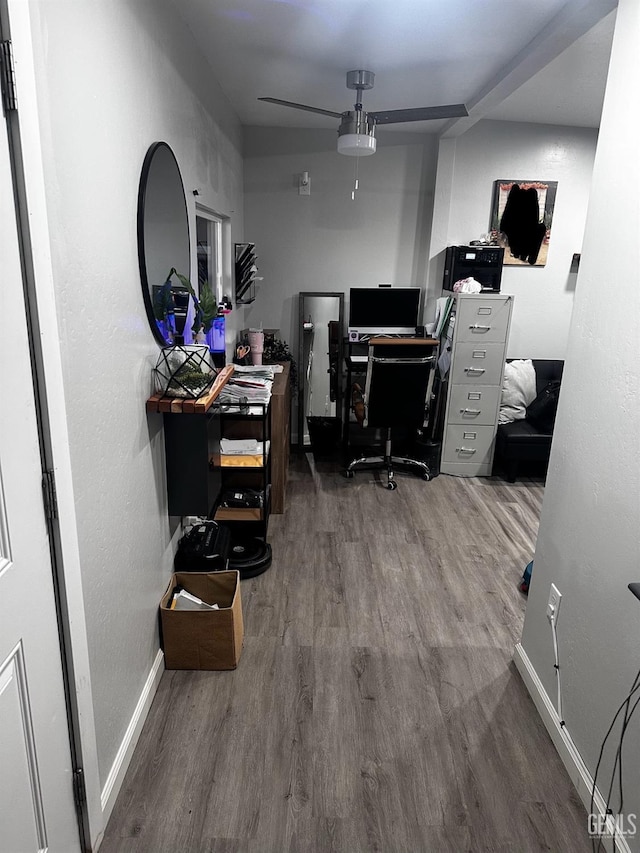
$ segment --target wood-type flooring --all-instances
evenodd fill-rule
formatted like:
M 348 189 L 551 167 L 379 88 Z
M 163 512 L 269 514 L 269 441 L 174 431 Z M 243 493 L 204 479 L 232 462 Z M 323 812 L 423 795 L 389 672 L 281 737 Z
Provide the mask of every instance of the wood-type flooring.
M 498 478 L 461 479 L 442 475 L 429 482 L 399 474 L 397 491 L 387 491 L 377 475 L 364 472 L 347 481 L 336 464 L 301 454 L 292 458 L 285 513 L 271 518 L 269 532 L 274 558 L 269 571 L 241 585 L 246 638 L 239 666 L 234 672 L 165 671 L 110 820 L 99 853 L 540 853 L 582 853 L 590 849 L 586 815 L 512 662 L 513 648 L 520 637 L 526 600 L 517 587 L 525 565 L 532 557 L 543 491 L 541 480 L 509 484 Z

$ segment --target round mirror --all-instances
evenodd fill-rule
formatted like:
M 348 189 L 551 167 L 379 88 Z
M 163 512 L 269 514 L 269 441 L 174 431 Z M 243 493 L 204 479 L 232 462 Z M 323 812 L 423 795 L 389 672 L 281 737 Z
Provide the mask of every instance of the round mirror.
M 139 189 L 137 223 L 139 264 L 144 302 L 150 326 L 157 341 L 163 346 L 173 343 L 173 334 L 183 333 L 189 304 L 188 294 L 177 276 L 171 274 L 173 269 L 185 277 L 190 278 L 190 244 L 187 205 L 180 171 L 173 151 L 165 142 L 157 142 L 150 147 L 144 159 Z

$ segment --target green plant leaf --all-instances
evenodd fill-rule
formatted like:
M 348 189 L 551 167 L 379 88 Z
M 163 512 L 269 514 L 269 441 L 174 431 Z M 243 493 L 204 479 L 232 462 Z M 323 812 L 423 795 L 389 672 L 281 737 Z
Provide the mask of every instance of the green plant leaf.
M 153 301 L 153 310 L 155 319 L 160 322 L 165 321 L 169 313 L 172 306 L 171 282 L 172 270 L 167 277 L 162 286 L 157 289 Z
M 183 287 L 188 290 L 193 300 L 194 306 L 194 320 L 192 326 L 192 331 L 195 336 L 205 324 L 203 317 L 203 310 L 200 302 L 190 281 L 190 279 L 180 273 L 174 268 L 172 268 L 170 275 L 176 275 Z
M 171 289 L 171 279 L 175 275 L 182 286 L 189 292 L 194 304 L 194 320 L 192 326 L 192 331 L 195 335 L 203 328 L 205 333 L 211 329 L 213 321 L 218 314 L 218 305 L 208 281 L 203 282 L 200 288 L 200 297 L 198 297 L 189 278 L 178 272 L 175 268 L 171 268 L 166 280 L 162 286 L 157 292 L 153 306 L 155 319 L 163 322 L 172 311 L 173 301 Z
M 218 313 L 218 305 L 208 281 L 205 280 L 200 287 L 200 295 L 199 302 L 202 312 L 202 319 L 205 333 L 210 330 L 214 320 Z

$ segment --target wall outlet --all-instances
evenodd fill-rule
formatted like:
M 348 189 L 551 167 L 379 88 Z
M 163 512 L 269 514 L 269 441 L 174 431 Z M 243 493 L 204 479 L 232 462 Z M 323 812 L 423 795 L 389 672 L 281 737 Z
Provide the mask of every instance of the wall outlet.
M 546 612 L 547 617 L 551 623 L 557 623 L 562 595 L 554 584 L 551 584 L 551 587 Z
M 303 172 L 299 177 L 298 191 L 299 195 L 304 196 L 310 196 L 310 178 L 308 172 Z

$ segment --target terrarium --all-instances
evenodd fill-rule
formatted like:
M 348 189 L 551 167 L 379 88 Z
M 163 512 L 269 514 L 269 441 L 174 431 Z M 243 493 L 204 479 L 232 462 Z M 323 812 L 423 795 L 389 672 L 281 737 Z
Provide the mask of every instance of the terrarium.
M 195 399 L 207 392 L 214 380 L 217 372 L 212 363 L 209 348 L 206 344 L 185 344 L 182 336 L 176 335 L 174 345 L 162 348 L 154 371 L 155 385 L 155 392 L 163 396 Z

